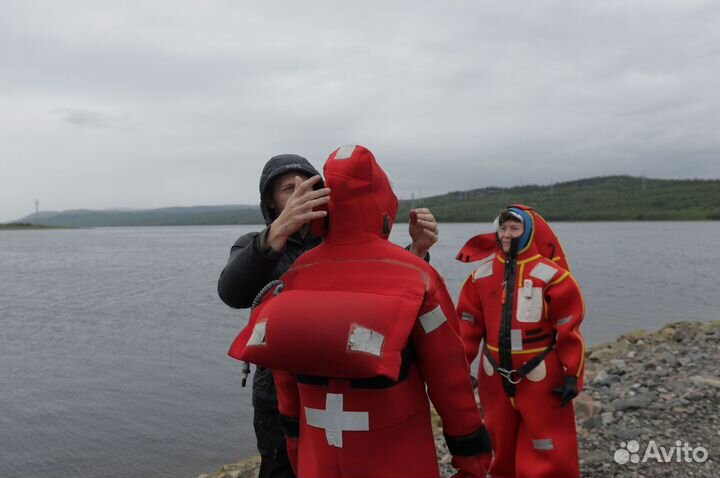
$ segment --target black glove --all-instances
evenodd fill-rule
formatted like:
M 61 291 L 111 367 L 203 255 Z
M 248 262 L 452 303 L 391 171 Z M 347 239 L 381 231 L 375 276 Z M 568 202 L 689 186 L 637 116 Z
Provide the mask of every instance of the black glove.
M 573 376 L 565 376 L 563 386 L 552 390 L 553 393 L 560 395 L 561 407 L 563 407 L 578 395 L 577 377 Z

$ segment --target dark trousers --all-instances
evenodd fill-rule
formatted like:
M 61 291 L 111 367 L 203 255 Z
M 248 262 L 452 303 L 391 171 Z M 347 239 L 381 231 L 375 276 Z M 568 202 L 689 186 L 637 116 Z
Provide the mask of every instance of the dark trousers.
M 258 450 L 261 456 L 261 464 L 259 474 L 259 478 L 296 478 L 288 458 L 285 439 L 280 427 L 279 412 L 277 408 L 271 408 L 255 406 L 253 424 L 256 437 Z

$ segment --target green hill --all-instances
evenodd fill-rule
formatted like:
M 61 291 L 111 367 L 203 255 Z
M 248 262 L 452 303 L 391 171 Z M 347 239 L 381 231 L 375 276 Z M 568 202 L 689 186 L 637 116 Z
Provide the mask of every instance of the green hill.
M 406 217 L 409 207 L 430 207 L 440 222 L 487 222 L 493 219 L 501 208 L 513 203 L 523 203 L 534 207 L 550 221 L 626 221 L 649 220 L 720 220 L 720 180 L 670 180 L 650 179 L 625 176 L 606 176 L 566 182 L 546 186 L 532 185 L 508 188 L 490 187 L 466 191 L 451 192 L 443 195 L 400 202 L 400 217 Z M 234 206 L 207 206 L 167 208 L 147 210 L 77 210 L 57 212 L 40 212 L 37 222 L 43 225 L 77 227 L 116 226 L 204 225 L 259 224 L 264 223 L 258 205 L 238 205 Z M 16 222 L 35 223 L 35 214 L 20 219 Z
M 508 188 L 491 187 L 466 191 L 459 191 L 413 201 L 415 207 L 429 207 L 440 222 L 487 222 L 492 220 L 503 207 L 514 202 L 533 206 L 547 219 L 553 221 L 626 221 L 649 220 L 720 220 L 720 180 L 670 180 L 650 179 L 626 176 L 608 176 L 584 179 L 545 186 L 532 185 Z M 412 201 L 401 201 L 401 217 L 405 217 Z
M 264 222 L 258 206 L 236 205 L 223 206 L 174 207 L 145 210 L 72 210 L 57 212 L 41 212 L 37 221 L 34 214 L 29 215 L 15 222 L 36 223 L 46 225 L 76 227 L 129 226 L 207 225 L 242 224 L 259 224 Z

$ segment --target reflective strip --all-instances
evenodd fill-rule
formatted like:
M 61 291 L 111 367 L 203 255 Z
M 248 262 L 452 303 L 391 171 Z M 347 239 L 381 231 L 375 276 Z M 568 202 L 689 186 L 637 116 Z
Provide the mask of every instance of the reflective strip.
M 248 346 L 259 345 L 266 345 L 265 337 L 266 333 L 266 329 L 267 319 L 257 323 L 254 327 L 251 335 L 247 343 Z
M 305 407 L 306 422 L 310 426 L 317 428 L 324 429 L 326 433 L 326 437 L 329 446 L 343 448 L 342 431 L 369 431 L 369 414 L 366 412 L 349 412 L 343 411 L 343 395 L 328 393 L 326 397 L 326 406 L 325 410 Z
M 554 448 L 553 440 L 549 438 L 546 439 L 532 440 L 534 449 L 538 450 L 545 451 L 553 450 Z
M 492 275 L 493 268 L 493 264 L 492 260 L 489 261 L 482 264 L 477 268 L 473 274 L 473 279 L 476 280 L 482 278 L 487 277 Z
M 463 312 L 461 315 L 461 319 L 472 324 L 474 324 L 476 323 L 475 316 L 467 312 Z
M 522 350 L 522 330 L 520 329 L 511 329 L 511 349 L 514 350 Z
M 552 282 L 551 285 L 555 285 L 560 283 L 570 276 L 570 273 L 566 271 L 566 272 L 562 274 L 559 278 Z
M 517 351 L 512 351 L 512 354 L 516 354 L 521 355 L 539 353 L 545 351 L 546 347 L 541 347 L 543 348 L 525 349 L 527 350 Z M 494 352 L 498 352 L 500 350 L 496 347 L 488 344 L 487 348 Z
M 352 155 L 356 148 L 356 145 L 346 145 L 339 148 L 336 153 L 334 159 L 337 160 L 342 160 L 351 158 Z
M 384 341 L 384 336 L 377 332 L 357 324 L 353 324 L 348 341 L 348 350 L 368 353 L 377 356 L 381 356 L 382 348 Z
M 428 334 L 432 332 L 446 322 L 446 318 L 442 312 L 440 306 L 437 307 L 419 317 L 420 322 L 426 334 Z
M 553 276 L 557 273 L 558 269 L 547 264 L 543 263 L 539 263 L 532 271 L 530 274 L 531 277 L 534 277 L 547 283 L 551 280 Z
M 559 319 L 556 323 L 556 325 L 564 325 L 572 321 L 573 320 L 573 316 L 569 316 L 562 319 Z

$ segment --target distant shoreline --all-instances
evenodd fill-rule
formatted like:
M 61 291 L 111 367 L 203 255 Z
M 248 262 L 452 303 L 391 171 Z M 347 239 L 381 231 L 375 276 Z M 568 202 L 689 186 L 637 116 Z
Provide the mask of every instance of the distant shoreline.
M 40 229 L 44 230 L 51 229 L 75 229 L 74 227 L 62 226 L 51 226 L 39 224 L 19 223 L 9 223 L 7 224 L 0 224 L 0 230 L 36 230 Z
M 122 228 L 135 227 L 139 228 L 152 227 L 191 227 L 206 226 L 210 227 L 223 226 L 252 226 L 265 227 L 265 225 L 258 222 L 244 222 L 242 223 L 219 223 L 215 224 L 201 223 L 166 224 L 167 223 L 147 224 L 125 224 L 121 225 L 113 224 L 102 224 L 83 226 L 48 225 L 40 224 L 0 224 L 0 230 L 43 230 L 56 229 L 60 230 L 75 229 L 110 228 Z M 645 223 L 694 222 L 719 222 L 720 218 L 689 218 L 685 219 L 673 218 L 662 219 L 656 218 L 649 218 L 599 219 L 573 218 L 553 219 L 551 218 L 547 220 L 552 223 L 634 223 L 638 222 Z M 439 224 L 475 224 L 490 223 L 490 221 L 452 220 L 445 220 L 438 218 Z M 395 224 L 401 224 L 405 221 L 399 221 Z
M 720 220 L 720 180 L 664 180 L 624 176 L 605 176 L 553 184 L 548 186 L 528 185 L 509 188 L 488 187 L 447 193 L 443 195 L 399 200 L 398 222 L 404 222 L 410 208 L 423 207 L 429 208 L 440 223 L 468 222 L 473 223 L 490 223 L 501 209 L 511 204 L 524 204 L 535 208 L 549 222 L 608 221 L 677 221 Z M 264 223 L 259 206 L 246 204 L 180 207 L 133 210 L 93 210 L 39 211 L 17 219 L 13 222 L 75 227 L 210 225 L 243 225 Z

